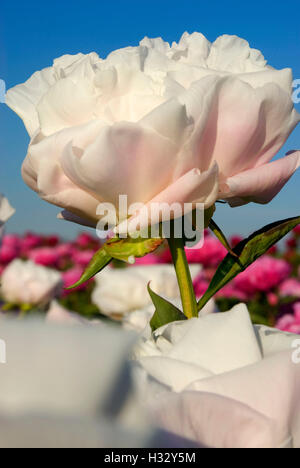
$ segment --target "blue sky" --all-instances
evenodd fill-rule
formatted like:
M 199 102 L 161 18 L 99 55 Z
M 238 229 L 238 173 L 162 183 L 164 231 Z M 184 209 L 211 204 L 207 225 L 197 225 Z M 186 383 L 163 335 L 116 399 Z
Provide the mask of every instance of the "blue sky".
M 0 20 L 0 77 L 6 81 L 8 88 L 24 81 L 35 71 L 50 65 L 53 59 L 64 54 L 95 51 L 103 58 L 112 50 L 130 45 L 136 45 L 146 35 L 152 37 L 160 36 L 169 41 L 178 40 L 184 31 L 199 31 L 211 40 L 224 33 L 238 35 L 248 40 L 253 47 L 261 50 L 271 65 L 277 68 L 291 67 L 294 72 L 294 77 L 300 79 L 300 30 L 299 26 L 300 8 L 299 1 L 276 2 L 263 0 L 242 1 L 158 0 L 143 2 L 139 0 L 117 0 L 106 2 L 100 0 L 66 1 L 15 0 L 14 2 L 2 2 Z M 20 169 L 28 143 L 28 136 L 19 118 L 4 105 L 0 103 L 0 189 L 10 198 L 18 213 L 8 222 L 8 231 L 13 232 L 32 230 L 39 232 L 58 232 L 67 237 L 77 234 L 78 227 L 55 219 L 58 209 L 42 201 L 24 185 L 20 175 Z M 271 221 L 300 214 L 299 199 L 300 171 L 272 203 L 266 206 L 251 205 L 236 210 L 219 205 L 216 220 L 227 233 L 239 232 L 245 234 Z M 282 153 L 286 150 L 300 148 L 300 125 L 290 138 Z

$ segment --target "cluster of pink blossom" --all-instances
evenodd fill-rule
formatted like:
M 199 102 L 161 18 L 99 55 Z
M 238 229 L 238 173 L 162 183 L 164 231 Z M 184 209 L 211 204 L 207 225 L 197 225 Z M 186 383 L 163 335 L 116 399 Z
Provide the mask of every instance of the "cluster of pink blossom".
M 89 234 L 85 233 L 79 234 L 75 241 L 71 242 L 63 242 L 57 235 L 45 236 L 32 233 L 27 233 L 23 236 L 11 234 L 7 234 L 3 236 L 2 243 L 0 247 L 0 273 L 2 273 L 5 269 L 14 259 L 19 258 L 26 260 L 30 260 L 39 265 L 55 269 L 61 272 L 65 289 L 79 280 L 84 270 L 100 246 L 100 242 Z M 68 290 L 64 289 L 64 295 L 68 294 Z M 79 289 L 84 289 L 86 285 Z
M 276 327 L 283 331 L 285 331 L 291 333 L 300 334 L 300 302 L 296 302 L 292 307 L 291 313 L 287 313 L 282 316 L 276 323 Z
M 213 268 L 217 266 L 223 260 L 227 253 L 225 248 L 216 238 L 212 236 L 206 231 L 205 234 L 203 247 L 199 248 L 195 248 L 186 249 L 187 258 L 189 263 L 191 264 L 195 263 L 200 264 L 205 268 Z M 169 250 L 165 250 L 160 257 L 160 262 L 170 263 L 172 262 L 171 255 Z
M 224 310 L 238 302 L 246 302 L 254 320 L 273 326 L 277 324 L 280 329 L 288 331 L 300 330 L 300 226 L 298 226 L 287 240 L 284 249 L 274 247 L 264 256 L 259 259 L 216 294 L 215 298 L 220 311 Z M 23 236 L 8 234 L 4 235 L 0 249 L 0 275 L 15 258 L 28 259 L 37 264 L 57 270 L 62 274 L 64 289 L 77 282 L 94 254 L 100 247 L 100 241 L 88 233 L 82 233 L 73 241 L 64 242 L 57 235 L 45 236 L 28 233 Z M 227 254 L 227 250 L 212 234 L 205 232 L 204 246 L 200 248 L 186 249 L 188 261 L 192 264 L 201 264 L 202 268 L 200 273 L 193 283 L 198 299 L 204 294 L 218 266 Z M 135 265 L 149 265 L 167 263 L 171 263 L 170 251 L 166 248 L 162 248 L 145 257 L 136 260 Z M 91 282 L 73 290 L 63 289 L 62 301 L 72 298 L 72 305 L 76 310 L 76 303 L 83 300 L 81 294 L 89 292 L 84 297 L 84 301 L 88 302 L 92 288 Z M 230 241 L 233 248 L 242 240 L 240 236 L 235 236 Z

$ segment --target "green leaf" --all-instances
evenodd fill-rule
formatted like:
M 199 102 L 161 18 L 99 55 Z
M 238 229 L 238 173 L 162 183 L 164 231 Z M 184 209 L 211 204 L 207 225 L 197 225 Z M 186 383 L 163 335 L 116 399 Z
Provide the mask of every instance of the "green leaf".
M 265 253 L 300 223 L 300 217 L 296 217 L 276 222 L 266 226 L 238 244 L 233 250 L 234 256 L 230 253 L 227 255 L 220 265 L 208 289 L 204 295 L 200 300 L 198 304 L 198 310 L 201 310 L 214 295 L 240 273 L 250 266 L 254 262 Z
M 86 282 L 102 270 L 114 259 L 121 260 L 130 263 L 134 263 L 135 257 L 142 257 L 156 250 L 164 241 L 164 239 L 144 239 L 140 238 L 136 239 L 129 238 L 125 239 L 120 239 L 116 237 L 105 243 L 99 251 L 95 254 L 78 282 L 66 289 L 71 289 L 79 286 Z
M 209 224 L 209 228 L 210 228 L 217 238 L 222 244 L 226 249 L 226 250 L 234 256 L 237 257 L 237 256 L 232 249 L 226 237 L 219 226 L 215 223 L 213 219 L 211 219 Z
M 125 261 L 133 264 L 136 257 L 143 257 L 148 254 L 154 252 L 164 241 L 164 239 L 140 238 L 135 239 L 130 237 L 125 239 L 121 239 L 115 238 L 107 242 L 104 246 L 104 248 L 108 255 L 115 259 Z
M 176 321 L 187 320 L 187 317 L 176 307 L 165 299 L 161 297 L 151 290 L 149 282 L 148 291 L 156 309 L 154 314 L 150 322 L 150 325 L 153 331 L 169 323 Z
M 79 286 L 86 282 L 94 276 L 101 271 L 111 262 L 112 258 L 106 251 L 104 247 L 102 247 L 93 257 L 80 279 L 80 280 L 73 285 L 67 288 L 68 290 Z

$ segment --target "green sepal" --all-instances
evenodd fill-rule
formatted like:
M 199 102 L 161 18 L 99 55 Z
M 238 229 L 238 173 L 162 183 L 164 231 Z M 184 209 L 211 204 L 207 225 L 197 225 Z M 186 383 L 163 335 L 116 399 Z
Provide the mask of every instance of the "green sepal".
M 175 306 L 171 303 L 154 292 L 151 288 L 149 282 L 148 287 L 148 291 L 156 310 L 150 322 L 151 329 L 154 331 L 159 328 L 169 323 L 176 321 L 180 321 L 187 320 L 187 317 Z

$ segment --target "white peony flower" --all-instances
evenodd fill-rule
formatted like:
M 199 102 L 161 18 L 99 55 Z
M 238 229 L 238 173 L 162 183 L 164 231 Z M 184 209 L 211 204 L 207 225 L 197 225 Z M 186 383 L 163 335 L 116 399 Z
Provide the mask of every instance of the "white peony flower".
M 246 306 L 240 304 L 227 313 L 214 314 L 184 322 L 172 323 L 156 331 L 151 338 L 144 338 L 135 351 L 135 357 L 143 367 L 148 377 L 142 386 L 142 400 L 147 395 L 147 403 L 154 420 L 170 431 L 211 447 L 229 448 L 264 447 L 300 447 L 300 367 L 292 361 L 296 336 L 285 334 L 279 331 L 260 326 L 253 327 Z
M 147 317 L 154 310 L 147 288 L 149 281 L 154 292 L 169 299 L 177 299 L 180 295 L 175 272 L 173 265 L 149 265 L 147 266 L 136 266 L 124 269 L 115 269 L 107 268 L 96 276 L 96 286 L 92 294 L 92 302 L 97 305 L 101 313 L 118 318 L 122 318 L 135 311 L 150 306 L 148 310 L 135 313 Z M 195 277 L 200 270 L 200 266 L 192 265 L 191 270 L 192 276 Z
M 185 33 L 179 42 L 170 45 L 161 39 L 144 39 L 138 47 L 129 47 L 112 52 L 105 60 L 95 53 L 64 56 L 54 61 L 53 66 L 36 73 L 26 82 L 8 91 L 6 103 L 22 117 L 32 140 L 22 170 L 25 182 L 45 200 L 65 209 L 64 217 L 79 222 L 82 217 L 84 223 L 97 221 L 96 208 L 99 202 L 110 202 L 117 208 L 119 194 L 128 195 L 128 203 L 204 203 L 206 207 L 213 205 L 217 198 L 225 198 L 232 206 L 250 202 L 267 203 L 277 194 L 299 166 L 300 152 L 294 152 L 282 159 L 271 162 L 299 121 L 299 115 L 293 107 L 291 69 L 276 70 L 269 66 L 260 52 L 250 48 L 248 42 L 235 36 L 224 35 L 211 43 L 200 33 Z
M 30 261 L 23 261 L 19 259 L 16 259 L 8 265 L 8 266 L 4 271 L 1 278 L 1 294 L 4 300 L 10 303 L 21 304 L 32 304 L 30 305 L 46 304 L 60 292 L 62 287 L 62 279 L 60 273 L 56 271 L 36 264 Z

